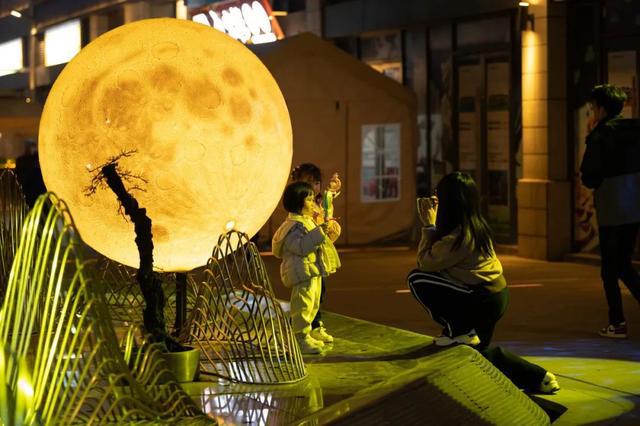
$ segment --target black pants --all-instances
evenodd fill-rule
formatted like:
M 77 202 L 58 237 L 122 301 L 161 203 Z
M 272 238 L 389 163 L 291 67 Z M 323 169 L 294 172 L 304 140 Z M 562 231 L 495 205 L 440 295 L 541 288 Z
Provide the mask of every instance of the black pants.
M 321 310 L 319 309 L 311 324 L 312 329 L 314 329 L 319 327 L 323 325 L 322 321 Z M 320 305 L 324 301 L 326 289 L 326 277 L 322 277 L 321 286 L 321 290 Z
M 413 295 L 429 313 L 435 321 L 442 325 L 450 336 L 461 335 L 474 329 L 482 342 L 475 348 L 517 386 L 527 390 L 537 390 L 544 377 L 546 370 L 500 347 L 489 348 L 496 324 L 504 314 L 508 305 L 509 293 L 507 287 L 497 293 L 491 293 L 481 286 L 476 290 L 453 283 L 438 273 L 429 273 L 414 269 L 408 276 L 408 285 Z
M 632 268 L 632 257 L 639 229 L 640 223 L 615 226 L 603 226 L 599 228 L 601 259 L 601 275 L 609 310 L 609 323 L 616 325 L 625 321 L 622 304 L 620 288 L 618 282 L 619 278 L 625 284 L 636 300 L 640 301 L 640 278 L 637 272 Z

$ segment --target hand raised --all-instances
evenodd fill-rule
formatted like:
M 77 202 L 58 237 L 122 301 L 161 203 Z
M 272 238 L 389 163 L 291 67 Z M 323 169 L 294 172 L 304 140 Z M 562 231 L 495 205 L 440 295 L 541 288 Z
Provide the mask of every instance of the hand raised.
M 417 208 L 419 217 L 423 225 L 426 226 L 435 225 L 436 217 L 437 215 L 438 199 L 435 195 L 431 197 L 422 197 L 417 199 Z

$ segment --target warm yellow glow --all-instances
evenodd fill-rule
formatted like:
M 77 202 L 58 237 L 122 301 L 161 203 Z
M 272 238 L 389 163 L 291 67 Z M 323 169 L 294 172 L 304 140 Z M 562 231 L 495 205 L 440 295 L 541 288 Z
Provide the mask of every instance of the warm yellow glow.
M 288 16 L 288 12 L 286 11 L 280 11 L 274 10 L 271 12 L 271 16 Z
M 34 390 L 32 385 L 28 379 L 29 378 L 21 377 L 18 380 L 17 385 L 23 397 L 32 398 L 34 393 Z
M 123 151 L 137 150 L 132 156 L 118 161 L 121 168 L 149 182 L 133 181 L 127 185 L 140 184 L 144 190 L 132 192 L 153 222 L 155 267 L 169 271 L 184 271 L 205 264 L 225 225 L 232 221 L 236 230 L 254 235 L 269 217 L 276 206 L 287 180 L 292 158 L 292 133 L 285 101 L 274 79 L 258 58 L 240 43 L 212 28 L 183 20 L 165 18 L 139 21 L 119 27 L 99 37 L 83 49 L 63 70 L 51 90 L 42 114 L 39 143 L 40 160 L 46 185 L 68 203 L 81 236 L 92 247 L 112 259 L 133 267 L 139 266 L 133 225 L 119 214 L 117 200 L 109 189 L 100 189 L 89 198 L 83 192 L 95 174 L 90 172 Z
M 523 74 L 529 73 L 540 72 L 540 57 L 544 52 L 546 46 L 540 45 L 539 38 L 539 34 L 533 31 L 524 31 L 522 34 L 522 70 Z
M 81 45 L 81 29 L 79 20 L 73 20 L 52 27 L 46 30 L 44 35 L 45 57 L 45 65 L 48 66 L 64 63 L 69 61 L 80 51 Z
M 529 2 L 525 1 L 520 1 L 519 4 L 520 7 L 527 7 L 531 4 Z
M 10 15 L 16 17 L 16 18 L 20 18 L 22 17 L 22 13 L 16 10 L 11 10 L 10 13 Z

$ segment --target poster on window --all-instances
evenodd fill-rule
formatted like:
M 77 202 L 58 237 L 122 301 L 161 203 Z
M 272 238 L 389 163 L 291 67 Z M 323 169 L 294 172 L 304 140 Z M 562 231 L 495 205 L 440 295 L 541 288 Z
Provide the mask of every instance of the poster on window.
M 479 65 L 467 65 L 458 67 L 458 130 L 459 144 L 458 148 L 459 158 L 459 169 L 470 173 L 474 175 L 477 167 L 479 154 L 478 149 L 480 133 L 479 112 L 479 106 L 477 100 L 477 92 L 481 86 L 481 70 Z
M 621 87 L 626 93 L 628 98 L 623 108 L 622 113 L 623 117 L 628 118 L 638 117 L 637 108 L 637 66 L 636 62 L 637 58 L 636 51 L 616 51 L 608 53 L 608 83 Z
M 394 201 L 400 199 L 400 131 L 401 127 L 399 123 L 391 124 L 371 124 L 362 126 L 362 172 L 361 203 L 371 202 Z

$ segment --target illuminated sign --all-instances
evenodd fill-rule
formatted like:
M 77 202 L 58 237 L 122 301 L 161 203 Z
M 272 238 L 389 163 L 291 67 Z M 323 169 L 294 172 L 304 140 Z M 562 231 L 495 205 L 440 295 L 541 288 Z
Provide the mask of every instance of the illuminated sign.
M 23 68 L 23 55 L 22 38 L 12 40 L 0 44 L 0 76 L 15 73 L 19 71 Z
M 234 1 L 226 2 L 212 6 L 208 11 L 195 14 L 192 18 L 193 21 L 212 27 L 244 43 L 257 44 L 271 42 L 283 38 L 283 34 L 276 20 L 271 14 L 271 8 L 267 1 L 256 1 Z
M 75 19 L 46 29 L 44 35 L 44 51 L 45 65 L 49 66 L 68 62 L 81 50 L 81 27 L 80 20 Z

